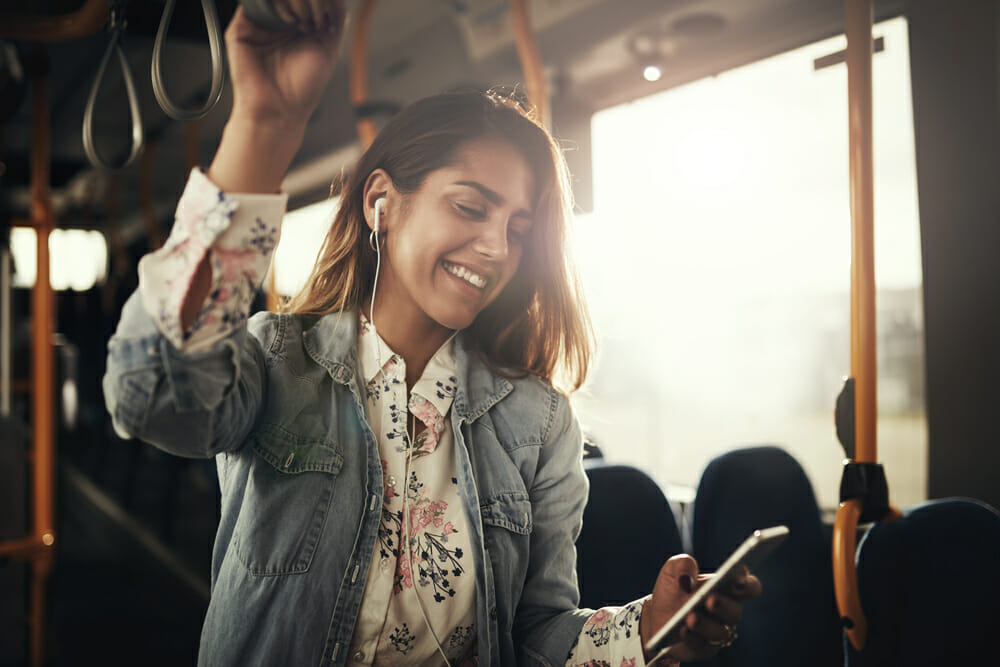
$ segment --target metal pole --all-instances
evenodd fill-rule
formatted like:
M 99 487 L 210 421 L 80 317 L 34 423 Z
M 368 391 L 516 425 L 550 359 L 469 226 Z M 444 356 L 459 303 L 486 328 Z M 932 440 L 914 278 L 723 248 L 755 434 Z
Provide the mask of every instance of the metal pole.
M 54 326 L 54 300 L 50 280 L 49 236 L 55 224 L 49 188 L 50 164 L 50 129 L 47 75 L 36 70 L 33 79 L 33 108 L 31 178 L 32 201 L 31 215 L 37 238 L 37 274 L 32 296 L 32 346 L 33 506 L 33 534 L 43 547 L 32 561 L 31 602 L 31 659 L 33 665 L 42 665 L 44 660 L 45 614 L 45 589 L 52 565 L 52 547 L 55 541 L 54 518 L 54 424 L 53 388 L 54 366 L 52 341 Z
M 11 366 L 12 361 L 11 348 L 11 270 L 10 251 L 5 245 L 0 251 L 0 418 L 8 418 L 11 413 L 11 381 L 12 377 Z
M 548 89 L 542 65 L 539 48 L 531 24 L 527 5 L 525 0 L 510 0 L 510 11 L 514 33 L 517 52 L 524 74 L 529 102 L 535 107 L 538 121 L 546 127 L 551 127 Z
M 873 9 L 872 0 L 845 0 L 845 30 L 847 38 L 850 203 L 852 230 L 850 366 L 855 388 L 855 463 L 877 463 L 876 340 L 873 214 L 872 101 L 872 39 Z M 852 498 L 841 503 L 835 518 L 832 543 L 835 592 L 839 612 L 849 640 L 857 650 L 864 648 L 867 638 L 867 622 L 860 601 L 855 558 L 857 527 L 864 509 L 862 498 Z
M 872 96 L 872 39 L 873 11 L 872 0 L 847 0 L 846 5 L 847 65 L 848 75 L 850 202 L 852 226 L 851 316 L 851 376 L 855 379 L 856 461 L 877 463 L 876 426 L 877 418 L 876 314 L 875 291 L 873 213 Z
M 356 115 L 356 127 L 363 152 L 370 146 L 379 131 L 372 117 L 357 115 L 364 105 L 368 103 L 368 40 L 371 18 L 374 10 L 375 0 L 362 0 L 356 19 L 354 20 L 351 38 L 351 56 L 349 66 L 349 96 Z

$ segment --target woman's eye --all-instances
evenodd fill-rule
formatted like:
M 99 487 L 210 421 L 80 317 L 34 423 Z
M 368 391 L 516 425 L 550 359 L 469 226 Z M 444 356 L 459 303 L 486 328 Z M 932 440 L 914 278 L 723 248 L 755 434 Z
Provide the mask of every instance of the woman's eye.
M 460 214 L 471 219 L 482 219 L 485 215 L 485 211 L 480 208 L 456 202 L 454 205 Z
M 526 237 L 528 235 L 528 231 L 512 227 L 508 228 L 508 233 L 510 237 L 518 241 L 523 241 Z

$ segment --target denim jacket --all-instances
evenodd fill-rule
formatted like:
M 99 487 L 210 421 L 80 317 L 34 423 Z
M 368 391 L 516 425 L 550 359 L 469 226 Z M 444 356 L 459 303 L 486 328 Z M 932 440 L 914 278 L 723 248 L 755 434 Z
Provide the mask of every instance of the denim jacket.
M 316 318 L 262 312 L 207 351 L 182 354 L 160 334 L 135 293 L 126 305 L 117 331 L 111 340 L 103 393 L 117 430 L 184 457 L 216 457 L 222 497 L 222 511 L 212 561 L 212 596 L 202 632 L 199 665 L 340 665 L 345 664 L 379 527 L 382 485 L 376 439 L 367 423 L 356 350 L 358 316 L 352 312 Z M 562 665 L 591 611 L 578 610 L 575 545 L 588 492 L 581 459 L 582 438 L 567 398 L 534 376 L 511 380 L 495 374 L 464 344 L 460 334 L 456 350 L 459 384 L 452 408 L 457 477 L 474 547 L 479 665 Z

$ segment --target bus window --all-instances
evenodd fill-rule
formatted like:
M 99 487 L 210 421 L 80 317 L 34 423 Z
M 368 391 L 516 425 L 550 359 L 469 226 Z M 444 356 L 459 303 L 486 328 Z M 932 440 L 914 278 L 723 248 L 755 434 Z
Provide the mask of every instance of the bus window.
M 798 459 L 811 477 L 821 508 L 837 507 L 842 449 L 836 439 L 832 417 L 834 400 L 849 369 L 850 224 L 848 191 L 847 86 L 845 65 L 816 68 L 813 61 L 847 47 L 842 35 L 598 113 L 593 117 L 594 212 L 578 220 L 579 254 L 602 350 L 589 389 L 575 400 L 582 419 L 607 458 L 638 465 L 668 486 L 695 487 L 705 463 L 723 451 L 750 444 L 779 443 Z M 902 507 L 926 499 L 927 428 L 925 419 L 922 284 L 906 19 L 898 18 L 875 25 L 875 37 L 884 37 L 884 50 L 873 57 L 876 263 L 878 323 L 879 452 L 887 470 L 893 501 Z

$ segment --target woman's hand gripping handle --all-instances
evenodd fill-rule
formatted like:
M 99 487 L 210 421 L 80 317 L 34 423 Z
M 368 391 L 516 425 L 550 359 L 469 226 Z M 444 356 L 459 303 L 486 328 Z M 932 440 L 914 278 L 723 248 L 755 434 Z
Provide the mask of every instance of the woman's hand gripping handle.
M 216 155 L 207 175 L 220 188 L 233 192 L 277 192 L 288 168 L 301 143 L 308 120 L 319 102 L 335 66 L 346 19 L 345 0 L 274 0 L 273 8 L 280 17 L 296 28 L 283 31 L 271 31 L 257 26 L 247 18 L 242 8 L 238 9 L 226 32 L 226 46 L 234 97 L 233 108 Z

